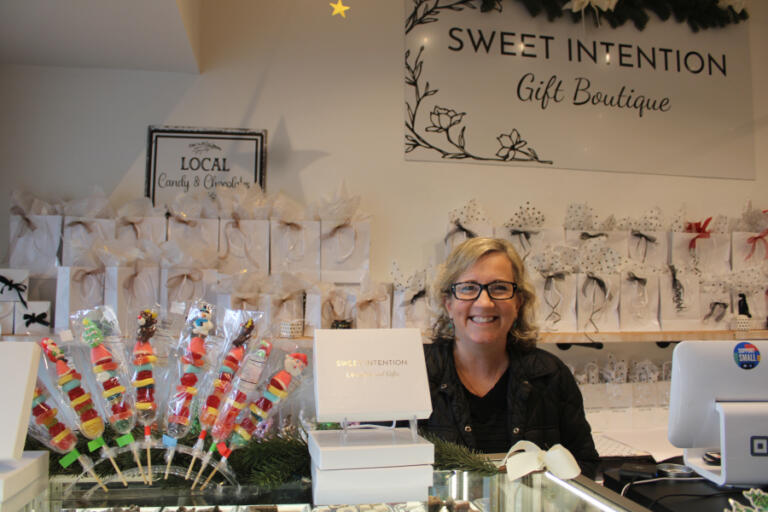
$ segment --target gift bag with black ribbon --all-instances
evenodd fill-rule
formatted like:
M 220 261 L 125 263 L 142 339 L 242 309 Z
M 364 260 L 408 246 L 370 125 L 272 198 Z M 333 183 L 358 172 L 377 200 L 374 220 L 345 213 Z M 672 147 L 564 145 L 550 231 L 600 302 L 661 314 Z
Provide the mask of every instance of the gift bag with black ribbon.
M 369 272 L 371 235 L 370 215 L 360 211 L 360 196 L 350 196 L 342 184 L 333 198 L 321 200 L 317 206 L 317 215 L 320 219 L 321 229 L 320 243 L 321 247 L 321 280 L 326 282 L 354 284 L 360 284 Z
M 603 239 L 597 238 L 587 241 L 581 245 L 579 252 L 579 266 L 580 272 L 577 279 L 577 312 L 578 332 L 615 332 L 619 330 L 619 315 L 618 308 L 620 292 L 620 274 L 624 259 L 614 250 L 606 246 Z
M 447 257 L 454 248 L 469 238 L 482 237 L 494 237 L 494 232 L 493 225 L 488 219 L 482 208 L 475 199 L 471 199 L 462 207 L 449 212 L 449 221 L 443 238 L 444 254 Z
M 377 329 L 390 328 L 391 324 L 391 311 L 392 285 L 385 283 L 378 283 L 365 280 L 361 286 L 356 298 L 355 309 L 355 326 L 359 329 Z
M 11 195 L 10 208 L 9 268 L 28 269 L 32 278 L 56 278 L 58 262 L 58 253 L 61 240 L 62 220 L 59 207 L 45 202 L 36 198 L 30 194 L 14 190 Z
M 620 319 L 620 330 L 627 332 L 637 332 L 656 331 L 660 330 L 659 315 L 659 277 L 663 268 L 643 264 L 632 259 L 621 272 L 619 315 Z
M 634 219 L 627 219 L 625 229 L 629 232 L 627 254 L 631 261 L 657 268 L 662 268 L 668 264 L 669 256 L 669 230 L 662 217 L 661 210 L 657 207 L 651 209 L 638 218 Z
M 275 198 L 270 221 L 270 274 L 276 274 L 286 272 L 298 275 L 310 282 L 320 282 L 320 221 L 308 219 L 304 206 L 282 194 L 278 194 Z
M 728 228 L 728 219 L 723 216 L 708 217 L 701 221 L 686 221 L 685 213 L 682 209 L 673 221 L 670 242 L 670 263 L 679 269 L 694 269 L 700 273 L 717 274 L 727 274 L 731 269 L 731 240 Z
M 526 201 L 525 205 L 519 207 L 517 211 L 502 226 L 494 228 L 494 236 L 510 241 L 521 259 L 526 263 L 530 256 L 544 251 L 549 248 L 564 245 L 564 231 L 560 228 L 544 228 L 545 215 L 537 208 Z
M 700 279 L 700 296 L 701 308 L 699 312 L 700 316 L 700 330 L 711 330 L 718 331 L 730 329 L 730 323 L 733 316 L 731 302 L 731 296 L 726 276 L 703 275 Z
M 419 328 L 425 336 L 430 333 L 434 319 L 428 303 L 427 277 L 428 269 L 420 270 L 405 278 L 395 263 L 392 272 L 394 291 L 393 290 L 392 328 Z
M 137 243 L 142 240 L 147 240 L 159 246 L 167 240 L 167 220 L 164 209 L 153 207 L 150 198 L 143 197 L 127 203 L 118 209 L 115 221 L 115 237 L 117 241 Z
M 701 308 L 699 274 L 692 270 L 678 268 L 674 265 L 669 265 L 660 278 L 660 318 L 661 328 L 665 331 L 688 330 L 700 330 Z
M 766 329 L 768 325 L 768 267 L 749 267 L 733 273 L 726 279 L 731 295 L 732 312 L 735 317 L 729 329 Z
M 219 273 L 231 275 L 246 271 L 250 273 L 265 276 L 269 274 L 269 239 L 270 233 L 269 217 L 271 210 L 270 202 L 259 187 L 221 190 L 218 195 L 220 212 L 219 237 Z
M 534 287 L 537 299 L 537 308 L 536 315 L 538 327 L 544 332 L 577 332 L 577 325 L 576 306 L 577 284 L 576 271 L 578 267 L 578 252 L 573 248 L 559 245 L 535 254 L 529 258 L 527 272 L 529 280 Z
M 565 234 L 565 244 L 576 248 L 581 252 L 584 245 L 597 240 L 603 246 L 608 247 L 621 257 L 626 257 L 627 249 L 627 232 L 620 229 L 614 216 L 609 216 L 599 224 L 592 210 L 588 205 L 579 203 L 571 203 L 567 209 L 564 222 Z

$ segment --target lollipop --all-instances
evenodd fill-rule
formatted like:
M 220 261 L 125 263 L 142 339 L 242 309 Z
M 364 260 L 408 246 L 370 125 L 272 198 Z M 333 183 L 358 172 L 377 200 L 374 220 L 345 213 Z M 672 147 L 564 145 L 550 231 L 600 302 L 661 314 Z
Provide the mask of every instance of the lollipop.
M 133 351 L 134 376 L 131 384 L 136 388 L 136 407 L 138 419 L 144 427 L 144 432 L 147 456 L 147 469 L 149 484 L 152 485 L 152 470 L 150 453 L 151 439 L 151 427 L 157 416 L 157 404 L 155 400 L 155 380 L 153 376 L 153 365 L 157 360 L 150 341 L 156 330 L 157 320 L 157 313 L 149 309 L 145 309 L 138 314 L 138 322 L 139 326 Z
M 296 387 L 291 385 L 294 377 L 298 377 L 306 367 L 308 363 L 306 354 L 300 353 L 292 353 L 285 356 L 284 368 L 272 376 L 266 389 L 258 399 L 250 403 L 248 414 L 240 423 L 235 426 L 228 447 L 223 447 L 221 442 L 217 447 L 222 457 L 217 465 L 206 479 L 201 489 L 206 487 L 215 473 L 223 467 L 232 451 L 246 445 L 257 431 L 260 423 L 266 421 L 275 411 L 277 405 Z
M 163 441 L 171 446 L 167 456 L 168 460 L 164 478 L 167 479 L 175 450 L 175 441 L 182 437 L 188 431 L 193 400 L 198 393 L 199 375 L 204 368 L 206 351 L 205 341 L 213 325 L 211 321 L 213 306 L 202 302 L 198 307 L 194 307 L 189 311 L 187 326 L 191 335 L 188 341 L 183 342 L 183 354 L 181 358 L 183 365 L 182 373 L 176 389 L 176 393 L 169 403 L 166 434 Z
M 90 394 L 85 391 L 82 386 L 82 375 L 76 371 L 75 367 L 64 355 L 60 348 L 49 338 L 43 338 L 40 343 L 46 356 L 56 365 L 57 383 L 60 390 L 67 396 L 70 405 L 79 418 L 79 427 L 82 434 L 91 441 L 89 448 L 93 447 L 92 451 L 100 447 L 102 448 L 102 454 L 109 459 L 124 485 L 127 486 L 127 482 L 109 451 L 102 437 L 104 426 L 103 420 L 98 414 Z
M 238 335 L 232 342 L 231 348 L 221 362 L 218 376 L 213 383 L 213 390 L 206 399 L 205 403 L 201 410 L 199 418 L 201 428 L 201 432 L 193 449 L 193 456 L 187 474 L 189 475 L 196 459 L 197 454 L 201 451 L 208 431 L 214 424 L 219 413 L 219 408 L 223 399 L 231 389 L 233 378 L 239 369 L 247 348 L 246 343 L 250 338 L 255 326 L 253 319 L 249 317 L 240 327 Z M 192 487 L 196 485 L 198 479 L 210 457 L 207 453 Z
M 52 450 L 63 455 L 59 462 L 65 468 L 72 464 L 75 460 L 80 463 L 84 471 L 88 472 L 90 476 L 94 478 L 100 487 L 106 492 L 109 492 L 101 480 L 93 471 L 93 464 L 88 458 L 78 452 L 75 447 L 77 442 L 76 436 L 58 417 L 58 410 L 48 403 L 50 396 L 43 383 L 37 379 L 33 397 L 29 433 L 36 439 Z

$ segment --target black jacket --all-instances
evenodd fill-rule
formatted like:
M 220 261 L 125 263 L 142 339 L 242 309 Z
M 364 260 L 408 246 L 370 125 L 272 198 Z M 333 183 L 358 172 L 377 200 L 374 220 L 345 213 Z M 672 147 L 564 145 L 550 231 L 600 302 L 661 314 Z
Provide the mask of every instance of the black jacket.
M 595 449 L 590 427 L 586 420 L 581 393 L 569 369 L 555 356 L 538 348 L 523 352 L 509 345 L 509 375 L 507 427 L 512 444 L 520 440 L 530 440 L 545 450 L 558 443 L 566 447 L 575 457 L 585 475 L 594 478 L 599 464 L 599 457 Z M 474 448 L 476 444 L 471 429 L 470 413 L 467 399 L 455 369 L 452 340 L 440 340 L 424 346 L 433 411 L 429 419 L 421 423 L 422 428 L 448 441 Z

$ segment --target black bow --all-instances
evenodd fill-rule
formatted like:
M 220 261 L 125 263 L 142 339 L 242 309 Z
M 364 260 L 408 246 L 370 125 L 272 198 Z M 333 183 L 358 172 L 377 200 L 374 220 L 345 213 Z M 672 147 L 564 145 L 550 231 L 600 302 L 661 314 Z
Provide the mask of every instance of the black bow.
M 538 231 L 526 230 L 514 228 L 508 228 L 511 237 L 518 237 L 519 243 L 521 248 L 526 252 L 525 257 L 530 252 L 531 244 L 530 240 L 532 236 L 539 233 Z
M 16 291 L 20 301 L 24 306 L 25 310 L 27 308 L 27 304 L 22 294 L 27 290 L 27 285 L 22 283 L 16 283 L 10 279 L 9 279 L 4 276 L 0 275 L 0 284 L 2 285 L 0 288 L 0 293 L 4 293 L 6 290 L 12 290 Z
M 24 314 L 23 319 L 27 328 L 32 324 L 39 324 L 50 328 L 50 323 L 47 319 L 47 312 L 43 312 L 38 314 L 32 313 Z
M 587 298 L 588 292 L 589 284 L 593 282 L 592 307 L 588 323 L 592 324 L 595 329 L 595 332 L 599 332 L 599 329 L 593 318 L 603 310 L 611 299 L 611 296 L 608 290 L 608 286 L 604 280 L 598 276 L 590 272 L 586 274 L 586 279 L 582 287 L 582 295 Z M 597 307 L 597 302 L 596 290 L 600 290 L 602 294 L 601 304 Z
M 454 234 L 459 233 L 464 233 L 467 238 L 474 238 L 478 236 L 477 234 L 462 225 L 459 220 L 453 221 L 454 227 L 446 235 L 444 239 L 444 243 L 448 244 L 448 241 Z
M 677 277 L 677 270 L 674 265 L 669 265 L 670 272 L 672 281 L 673 299 L 677 313 L 683 312 L 687 308 L 684 302 L 684 287 L 681 281 Z
M 642 242 L 643 246 L 643 256 L 642 261 L 644 262 L 646 258 L 649 244 L 654 244 L 658 242 L 655 236 L 649 235 L 634 229 L 631 232 L 631 236 L 637 239 L 637 246 L 639 246 Z
M 554 282 L 555 280 L 564 281 L 566 276 L 565 272 L 556 272 L 545 275 L 544 292 L 544 303 L 551 309 L 544 321 L 548 321 L 552 320 L 553 325 L 557 323 L 562 319 L 562 315 L 556 310 L 562 300 L 562 295 L 558 293 Z M 550 301 L 553 288 L 556 293 L 555 301 Z
M 592 234 L 588 232 L 582 232 L 580 235 L 580 239 L 582 240 L 595 239 L 593 238 L 606 237 L 607 239 L 607 233 L 598 233 Z
M 713 317 L 716 322 L 720 322 L 725 315 L 729 304 L 723 302 L 715 301 L 710 303 L 710 308 L 708 313 L 704 316 L 703 320 L 705 321 Z
M 636 276 L 633 272 L 629 271 L 627 275 L 627 281 L 634 282 L 636 282 L 641 286 L 645 287 L 647 283 L 647 278 L 643 278 Z
M 421 289 L 415 294 L 413 296 L 408 302 L 408 304 L 413 305 L 418 300 L 426 296 L 426 291 L 425 289 Z

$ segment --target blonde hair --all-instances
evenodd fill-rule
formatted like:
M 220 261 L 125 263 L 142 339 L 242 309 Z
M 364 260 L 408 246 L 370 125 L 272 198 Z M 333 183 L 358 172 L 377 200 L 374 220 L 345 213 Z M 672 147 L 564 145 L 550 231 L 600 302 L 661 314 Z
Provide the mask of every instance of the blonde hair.
M 437 317 L 432 329 L 433 339 L 453 339 L 455 335 L 454 327 L 445 307 L 445 300 L 451 296 L 451 286 L 460 275 L 485 255 L 494 252 L 499 252 L 506 255 L 510 262 L 517 282 L 517 294 L 520 305 L 517 316 L 508 335 L 508 342 L 520 348 L 529 349 L 534 347 L 539 331 L 535 323 L 535 304 L 536 300 L 532 285 L 528 282 L 523 263 L 511 243 L 503 239 L 478 237 L 468 239 L 453 250 L 444 263 L 439 266 L 437 276 L 430 288 L 430 301 Z

